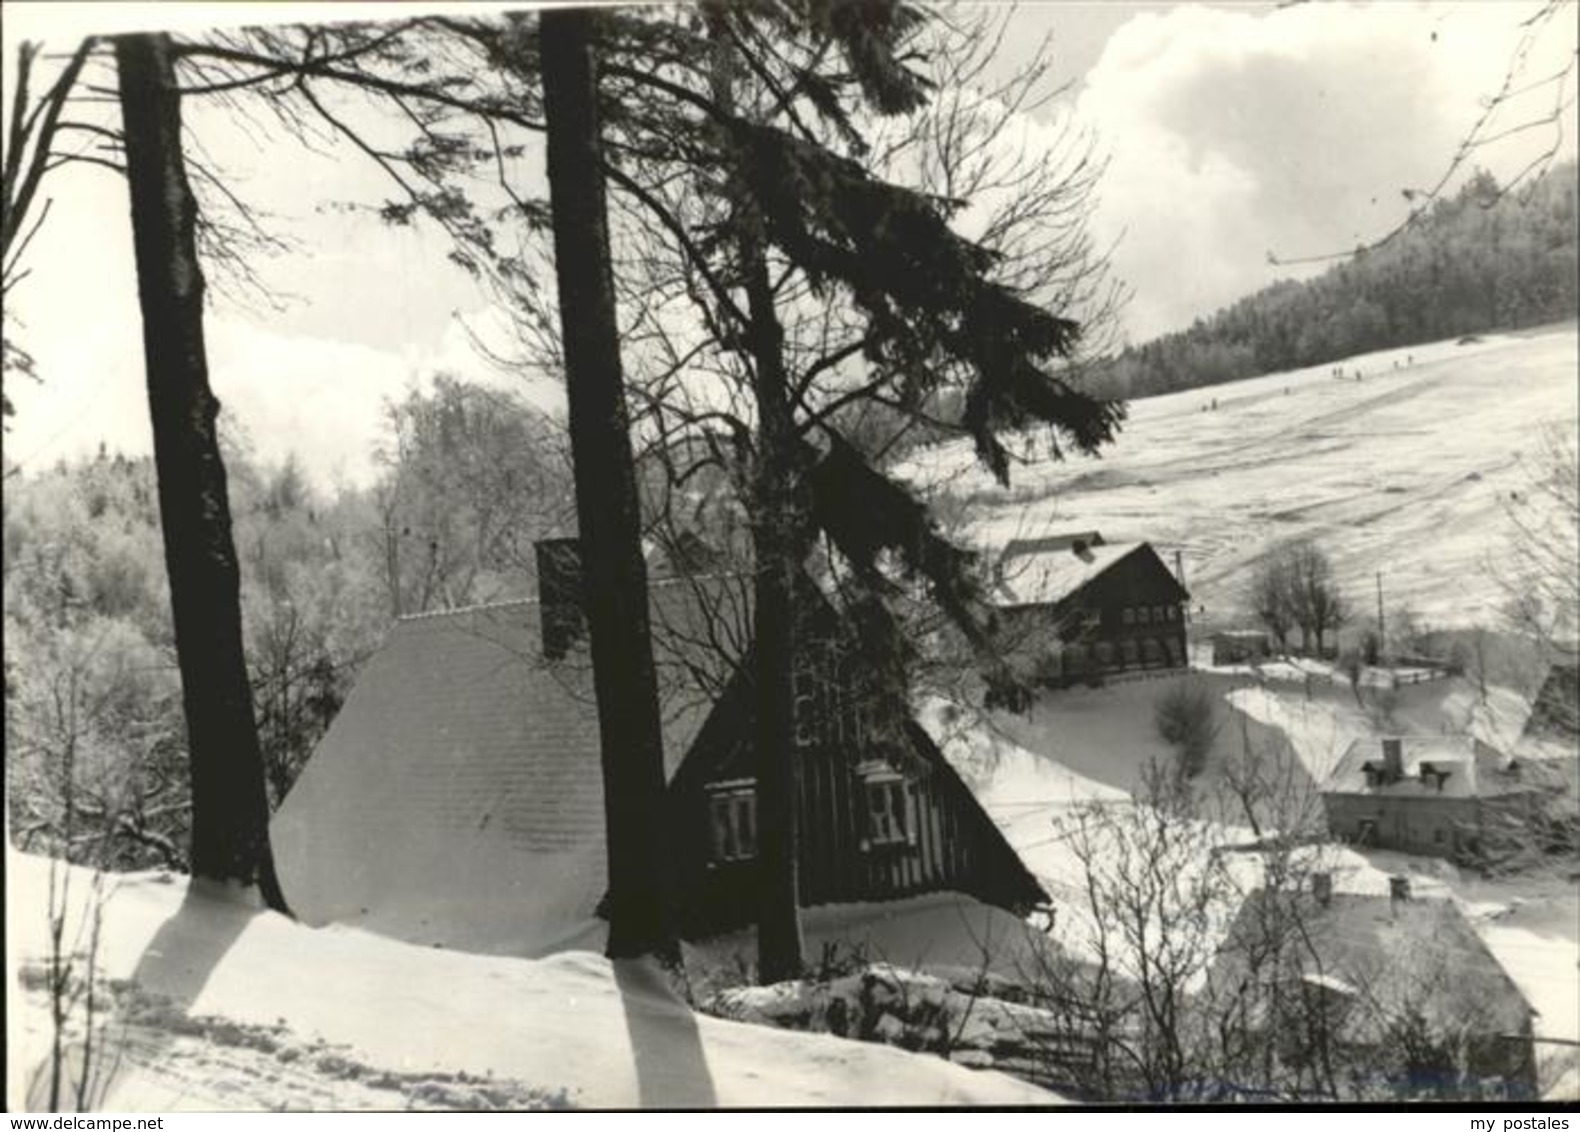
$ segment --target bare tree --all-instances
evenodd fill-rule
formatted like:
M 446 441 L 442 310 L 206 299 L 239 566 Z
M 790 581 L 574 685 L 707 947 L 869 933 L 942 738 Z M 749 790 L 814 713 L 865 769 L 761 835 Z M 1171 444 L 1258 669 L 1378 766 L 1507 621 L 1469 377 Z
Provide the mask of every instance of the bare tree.
M 68 57 L 51 84 L 35 96 L 29 85 L 42 46 L 26 40 L 18 45 L 11 98 L 11 114 L 0 155 L 0 304 L 9 305 L 16 285 L 29 273 L 22 263 L 28 247 L 48 217 L 53 201 L 39 196 L 46 174 L 71 160 L 104 162 L 105 158 L 62 152 L 57 146 L 64 132 L 77 131 L 96 134 L 101 128 L 64 118 L 65 109 L 96 42 L 90 38 L 81 42 Z M 34 359 L 12 336 L 8 318 L 5 332 L 0 334 L 0 374 L 37 378 Z M 0 410 L 9 417 L 15 409 L 8 395 L 0 394 Z
M 1310 540 L 1302 539 L 1275 547 L 1259 561 L 1250 581 L 1249 598 L 1253 611 L 1279 643 L 1281 650 L 1287 651 L 1287 639 L 1291 630 L 1298 627 L 1301 632 L 1303 649 L 1309 649 L 1314 643 L 1319 653 L 1324 649 L 1326 633 L 1343 625 L 1348 615 L 1348 607 L 1333 578 L 1331 563 L 1324 552 Z
M 1515 136 L 1543 130 L 1549 142 L 1480 204 L 1489 209 L 1507 195 L 1541 180 L 1558 160 L 1567 134 L 1563 117 L 1574 105 L 1573 81 L 1580 54 L 1572 45 L 1546 72 L 1534 72 L 1532 59 L 1546 44 L 1558 44 L 1566 34 L 1573 42 L 1576 0 L 1539 0 L 1518 22 L 1519 36 L 1496 91 L 1488 92 L 1479 100 L 1480 110 L 1445 163 L 1441 175 L 1428 187 L 1401 187 L 1399 191 L 1406 208 L 1406 216 L 1382 234 L 1346 250 L 1289 257 L 1268 253 L 1269 264 L 1283 266 L 1344 260 L 1380 248 L 1429 218 L 1433 204 L 1453 188 L 1456 179 L 1493 145 Z
M 1348 617 L 1348 607 L 1334 580 L 1331 564 L 1325 553 L 1310 540 L 1302 540 L 1287 548 L 1287 561 L 1294 604 L 1293 615 L 1302 632 L 1304 646 L 1309 644 L 1308 637 L 1313 638 L 1319 656 L 1323 653 L 1326 633 L 1341 626 Z

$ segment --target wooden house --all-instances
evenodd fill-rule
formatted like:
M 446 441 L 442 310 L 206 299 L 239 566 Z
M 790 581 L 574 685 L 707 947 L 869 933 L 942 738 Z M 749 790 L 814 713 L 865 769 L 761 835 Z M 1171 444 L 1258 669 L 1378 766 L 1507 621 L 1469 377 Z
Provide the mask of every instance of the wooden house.
M 1110 543 L 1096 530 L 1009 542 L 999 558 L 991 599 L 998 611 L 1010 652 L 1030 661 L 1046 681 L 1065 683 L 1125 670 L 1183 668 L 1188 664 L 1185 618 L 1189 595 L 1148 542 Z
M 1419 735 L 1356 738 L 1323 786 L 1322 795 L 1329 830 L 1335 837 L 1362 845 L 1442 857 L 1465 862 L 1482 862 L 1502 856 L 1509 847 L 1504 843 L 1528 826 L 1545 794 L 1545 786 L 1522 774 L 1522 765 L 1471 736 Z
M 1345 1084 L 1378 1093 L 1418 1097 L 1489 1090 L 1508 1099 L 1534 1099 L 1537 1082 L 1533 1040 L 1535 1010 L 1452 899 L 1414 897 L 1407 877 L 1390 877 L 1388 893 L 1335 891 L 1331 873 L 1313 873 L 1306 891 L 1256 889 L 1244 900 L 1211 966 L 1203 1001 L 1217 1004 L 1221 1034 L 1236 1030 L 1257 1055 L 1274 1057 L 1290 1081 L 1307 1080 L 1318 1066 L 1337 1073 Z
M 539 547 L 540 599 L 403 619 L 363 671 L 347 702 L 274 819 L 272 831 L 283 886 L 294 910 L 309 922 L 347 922 L 427 944 L 527 955 L 598 943 L 597 911 L 607 880 L 598 728 L 583 624 L 575 543 L 563 540 Z M 800 602 L 803 648 L 795 679 L 800 891 L 802 906 L 881 901 L 933 892 L 955 892 L 1022 914 L 1049 899 L 924 731 L 907 717 L 885 727 L 847 650 L 841 621 L 808 580 Z M 663 723 L 671 855 L 683 934 L 698 939 L 745 926 L 757 918 L 755 769 L 752 729 L 750 581 L 733 577 L 654 582 L 650 602 Z

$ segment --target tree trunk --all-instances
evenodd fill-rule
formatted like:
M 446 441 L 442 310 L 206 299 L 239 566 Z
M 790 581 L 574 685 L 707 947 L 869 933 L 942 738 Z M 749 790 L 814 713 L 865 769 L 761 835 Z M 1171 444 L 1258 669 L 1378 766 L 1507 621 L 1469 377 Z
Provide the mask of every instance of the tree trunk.
M 226 478 L 215 426 L 219 405 L 209 388 L 203 328 L 203 279 L 196 251 L 196 204 L 185 174 L 178 92 L 169 37 L 161 35 L 131 35 L 118 38 L 115 45 L 161 519 L 188 738 L 192 788 L 192 871 L 194 876 L 259 885 L 268 906 L 285 912 L 269 842 L 264 774 L 243 647 L 238 565 L 232 537 Z
M 797 649 L 793 582 L 804 558 L 795 490 L 794 433 L 782 356 L 783 334 L 774 307 L 760 242 L 748 234 L 744 239 L 750 326 L 748 334 L 755 370 L 754 393 L 759 419 L 760 448 L 754 486 L 755 502 L 752 529 L 754 552 L 755 751 L 757 768 L 759 920 L 758 925 L 758 976 L 763 985 L 795 978 L 802 974 L 802 941 L 799 918 L 798 834 L 796 805 L 799 789 L 792 679 Z
M 612 959 L 654 954 L 670 962 L 678 961 L 667 872 L 663 752 L 649 623 L 645 566 L 640 547 L 640 516 L 620 358 L 602 165 L 592 13 L 556 8 L 541 16 L 544 99 L 556 269 L 566 364 L 572 450 L 589 631 L 601 741 L 608 847 L 610 928 L 607 953 Z
M 803 945 L 799 915 L 799 863 L 796 801 L 799 793 L 794 711 L 795 617 L 793 585 L 805 556 L 797 507 L 796 438 L 783 355 L 784 336 L 771 287 L 761 215 L 737 180 L 732 221 L 748 303 L 745 341 L 752 360 L 754 402 L 758 418 L 759 451 L 753 477 L 752 535 L 754 556 L 753 669 L 756 774 L 758 910 L 758 981 L 765 985 L 798 977 L 803 973 Z M 734 56 L 727 35 L 714 29 L 715 63 L 712 78 L 714 99 L 728 113 L 734 113 Z

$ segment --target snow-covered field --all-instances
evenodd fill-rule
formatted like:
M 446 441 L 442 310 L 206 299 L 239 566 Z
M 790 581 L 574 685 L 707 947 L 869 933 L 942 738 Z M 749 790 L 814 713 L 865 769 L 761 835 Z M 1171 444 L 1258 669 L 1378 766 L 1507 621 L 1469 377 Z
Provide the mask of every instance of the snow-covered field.
M 973 462 L 969 444 L 919 452 L 903 474 L 971 501 L 964 533 L 986 546 L 998 546 L 1014 536 L 1097 528 L 1110 540 L 1148 540 L 1166 555 L 1181 548 L 1192 596 L 1215 619 L 1230 620 L 1238 609 L 1246 571 L 1275 543 L 1294 536 L 1312 535 L 1331 557 L 1339 580 L 1357 606 L 1370 609 L 1379 570 L 1389 606 L 1411 606 L 1425 621 L 1444 626 L 1483 623 L 1503 599 L 1492 573 L 1512 526 L 1508 510 L 1535 507 L 1528 490 L 1538 433 L 1546 425 L 1574 434 L 1577 427 L 1577 330 L 1573 324 L 1515 335 L 1494 335 L 1463 345 L 1448 341 L 1347 359 L 1339 380 L 1328 365 L 1135 401 L 1122 435 L 1100 461 L 1080 457 L 1015 466 L 1011 491 L 1001 491 Z
M 106 903 L 99 955 L 101 1018 L 106 995 L 123 1007 L 109 1015 L 90 1060 L 105 1074 L 90 1100 L 95 1108 L 147 1111 L 196 1110 L 1051 1104 L 1060 1098 L 998 1073 L 972 1071 L 934 1057 L 817 1034 L 800 1034 L 695 1015 L 653 966 L 607 960 L 589 952 L 567 952 L 542 960 L 509 959 L 423 948 L 344 928 L 311 929 L 244 903 L 230 893 L 200 890 L 162 873 L 118 875 Z M 40 1107 L 46 1085 L 51 1025 L 39 974 L 48 954 L 45 908 L 51 865 L 40 858 L 8 853 L 8 954 L 14 963 L 8 1024 L 8 1108 Z M 89 873 L 71 869 L 74 900 L 89 893 Z

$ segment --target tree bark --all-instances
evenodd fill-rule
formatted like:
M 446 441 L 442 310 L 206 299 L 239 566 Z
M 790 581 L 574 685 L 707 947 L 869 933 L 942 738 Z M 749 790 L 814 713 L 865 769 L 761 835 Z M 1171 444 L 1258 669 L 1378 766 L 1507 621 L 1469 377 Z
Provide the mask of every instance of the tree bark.
M 784 358 L 784 332 L 777 313 L 768 267 L 762 217 L 754 201 L 737 177 L 732 225 L 747 297 L 746 347 L 751 357 L 759 446 L 752 484 L 753 502 L 751 521 L 754 561 L 753 647 L 754 743 L 756 770 L 758 917 L 758 981 L 764 985 L 800 977 L 803 972 L 803 944 L 799 915 L 799 836 L 796 803 L 799 792 L 794 710 L 795 616 L 793 585 L 805 556 L 797 505 L 796 435 Z M 726 34 L 714 27 L 713 96 L 724 111 L 734 114 L 734 54 Z
M 650 954 L 678 962 L 664 837 L 665 783 L 656 679 L 651 649 L 645 565 L 640 548 L 640 516 L 620 358 L 602 166 L 596 50 L 593 41 L 593 14 L 583 10 L 556 9 L 542 13 L 541 25 L 548 168 L 585 595 L 601 741 L 608 847 L 610 927 L 607 954 L 614 959 Z
M 244 656 L 237 561 L 231 529 L 226 476 L 215 430 L 219 404 L 209 387 L 203 327 L 203 278 L 196 250 L 197 206 L 186 177 L 172 43 L 165 35 L 131 35 L 118 38 L 115 46 L 161 519 L 188 736 L 192 786 L 192 871 L 195 876 L 259 886 L 268 906 L 286 912 L 271 853 L 263 766 Z
M 799 771 L 795 742 L 793 674 L 797 646 L 793 589 L 795 575 L 805 558 L 796 503 L 795 435 L 783 358 L 783 333 L 774 308 L 760 236 L 748 229 L 741 238 L 746 271 L 750 326 L 747 334 L 755 368 L 754 394 L 759 420 L 760 448 L 754 486 L 756 498 L 752 521 L 755 568 L 754 574 L 755 744 L 757 773 L 759 918 L 758 927 L 758 978 L 763 985 L 796 978 L 802 974 L 802 939 L 799 918 L 799 837 L 796 802 L 799 792 Z

